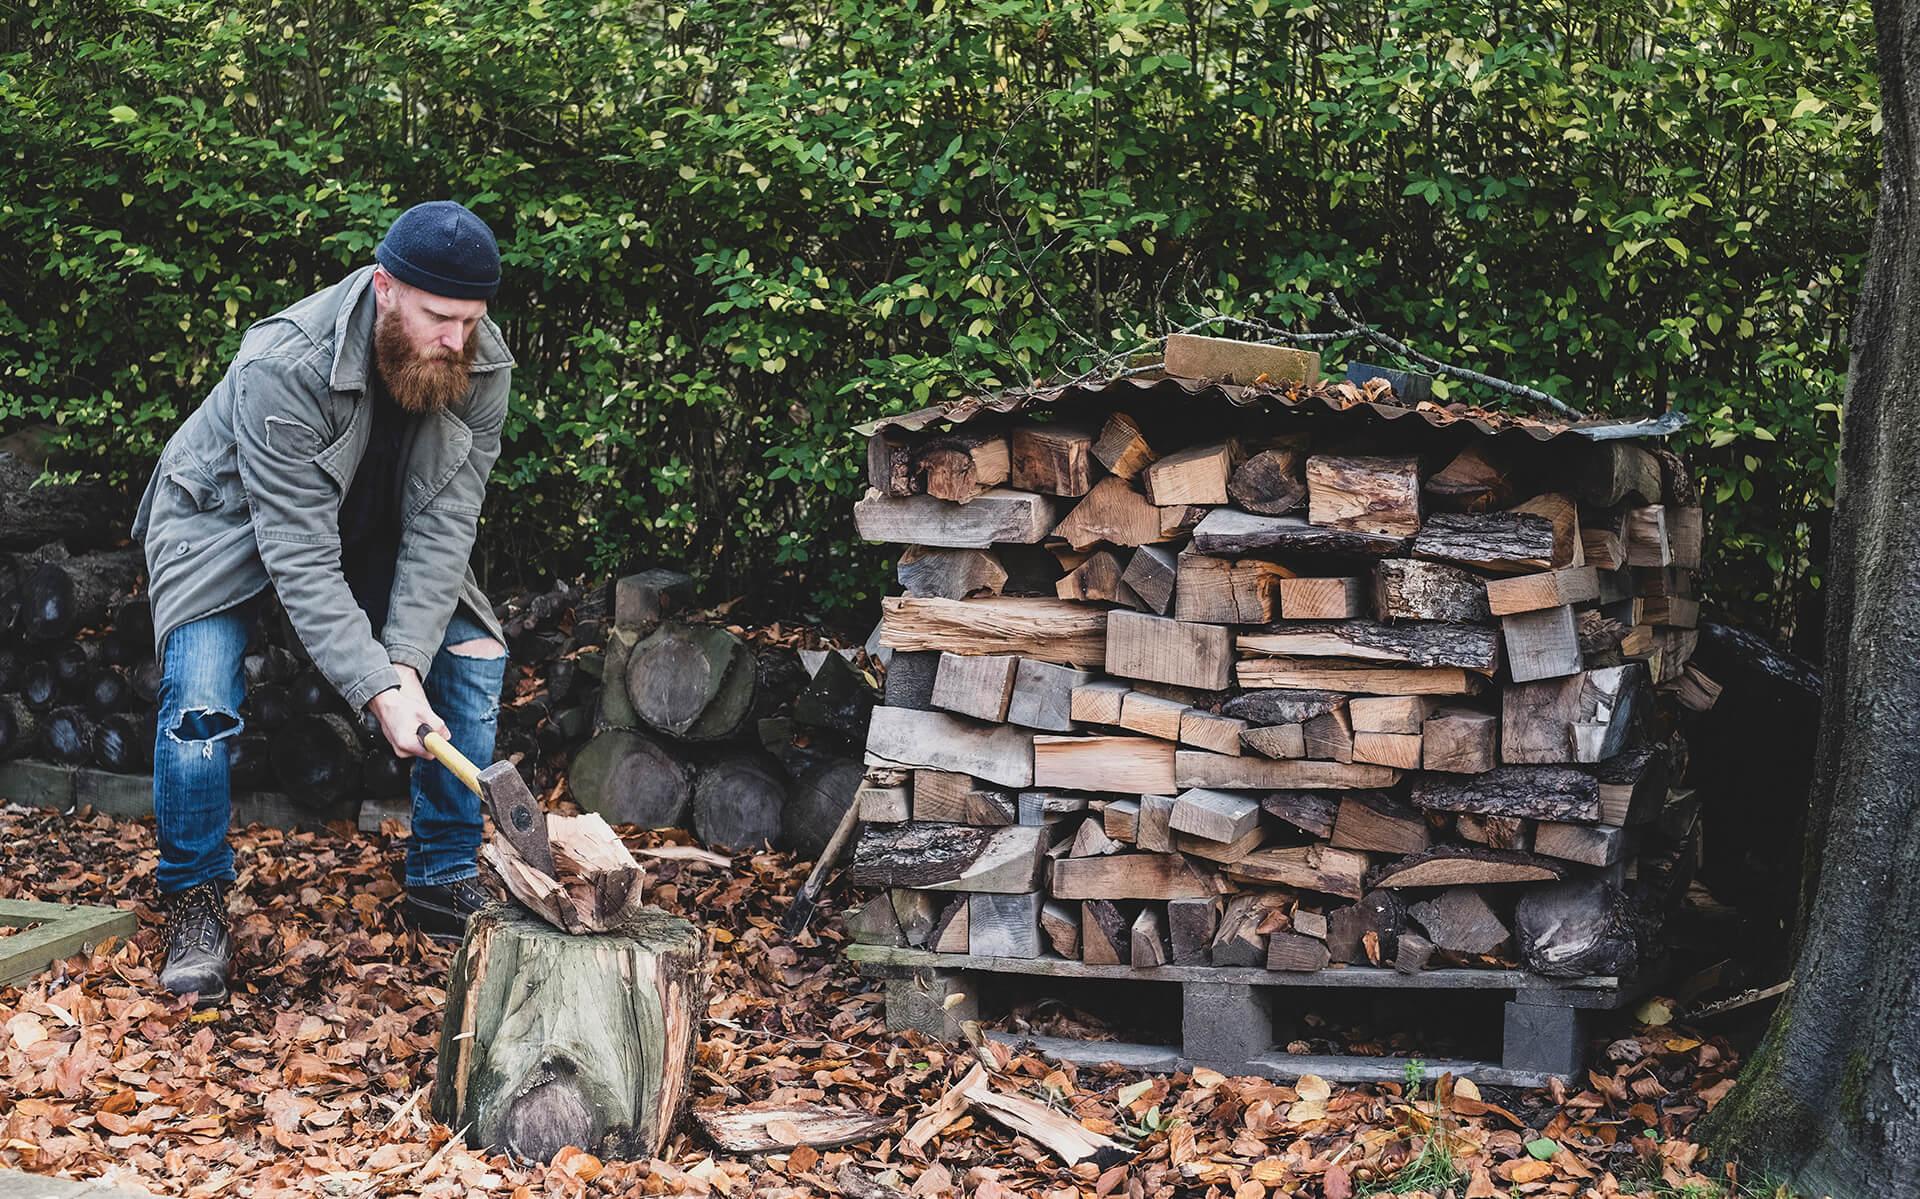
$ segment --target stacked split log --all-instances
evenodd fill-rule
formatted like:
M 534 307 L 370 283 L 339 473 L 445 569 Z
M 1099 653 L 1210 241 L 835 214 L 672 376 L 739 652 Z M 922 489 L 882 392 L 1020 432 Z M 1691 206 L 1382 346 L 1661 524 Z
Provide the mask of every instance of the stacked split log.
M 590 691 L 589 736 L 572 755 L 567 771 L 568 789 L 577 803 L 614 824 L 688 828 L 707 845 L 744 850 L 770 844 L 816 855 L 849 805 L 864 773 L 856 753 L 873 701 L 872 690 L 845 652 L 750 646 L 738 629 L 692 621 L 693 587 L 687 575 L 652 569 L 622 578 L 613 585 L 613 610 L 603 649 L 581 665 L 598 681 Z
M 1152 406 L 1138 383 L 1088 389 L 1055 406 L 941 424 L 938 412 L 901 418 L 871 437 L 868 491 L 854 512 L 863 537 L 906 544 L 878 639 L 892 651 L 883 704 L 871 714 L 853 882 L 888 889 L 853 921 L 856 938 L 978 956 L 1312 970 L 1343 963 L 1401 968 L 1516 964 L 1553 976 L 1625 974 L 1653 949 L 1660 917 L 1686 887 L 1693 805 L 1676 789 L 1685 752 L 1674 729 L 1677 706 L 1707 707 L 1717 687 L 1693 666 L 1702 512 L 1679 460 L 1650 444 L 1492 420 L 1381 419 L 1370 403 L 1426 391 L 1428 379 L 1359 366 L 1336 389 L 1319 385 L 1317 354 L 1176 336 L 1167 344 L 1168 375 L 1259 386 L 1230 392 L 1194 384 Z

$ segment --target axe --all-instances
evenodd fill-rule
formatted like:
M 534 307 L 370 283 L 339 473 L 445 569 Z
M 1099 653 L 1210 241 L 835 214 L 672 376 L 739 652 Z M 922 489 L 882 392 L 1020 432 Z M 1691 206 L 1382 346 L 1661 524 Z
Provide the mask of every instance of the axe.
M 429 753 L 481 799 L 499 831 L 525 863 L 554 878 L 555 866 L 548 835 L 547 816 L 512 762 L 502 761 L 481 769 L 424 723 L 417 733 Z

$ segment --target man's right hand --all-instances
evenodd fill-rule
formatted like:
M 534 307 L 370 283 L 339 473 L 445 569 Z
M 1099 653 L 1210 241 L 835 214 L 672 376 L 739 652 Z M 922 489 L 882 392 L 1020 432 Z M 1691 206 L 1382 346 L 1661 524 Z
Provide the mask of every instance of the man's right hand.
M 427 700 L 418 675 L 411 667 L 396 663 L 395 668 L 400 678 L 400 685 L 376 694 L 368 705 L 395 754 L 402 757 L 430 757 L 421 741 L 418 731 L 423 724 L 443 737 L 449 737 L 448 727 L 434 712 Z

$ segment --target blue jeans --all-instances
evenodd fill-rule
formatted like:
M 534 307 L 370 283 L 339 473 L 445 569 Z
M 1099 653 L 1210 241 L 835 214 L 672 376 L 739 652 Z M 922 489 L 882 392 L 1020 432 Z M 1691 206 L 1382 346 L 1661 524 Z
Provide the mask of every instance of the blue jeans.
M 154 802 L 160 851 L 157 879 L 162 892 L 174 893 L 211 880 L 230 881 L 236 876 L 226 834 L 231 815 L 227 740 L 244 730 L 239 711 L 244 692 L 242 662 L 255 604 L 250 602 L 181 626 L 167 635 L 154 755 Z M 439 884 L 475 876 L 482 829 L 479 799 L 436 761 L 420 761 L 411 772 L 412 830 L 407 847 L 405 879 L 408 886 Z M 450 653 L 448 646 L 492 636 L 461 609 L 456 610 L 423 684 L 428 702 L 449 728 L 451 744 L 482 765 L 492 760 L 500 694 L 506 667 L 505 654 L 489 658 Z

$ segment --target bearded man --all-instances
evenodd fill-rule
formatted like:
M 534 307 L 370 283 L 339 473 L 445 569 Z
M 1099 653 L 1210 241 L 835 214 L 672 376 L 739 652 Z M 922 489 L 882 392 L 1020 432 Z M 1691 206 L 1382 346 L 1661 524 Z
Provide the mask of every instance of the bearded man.
M 170 904 L 163 986 L 207 1006 L 226 998 L 231 952 L 225 894 L 235 875 L 226 833 L 230 817 L 229 740 L 241 731 L 242 665 L 250 625 L 271 588 L 309 657 L 351 708 L 373 716 L 396 755 L 427 757 L 417 730 L 428 725 L 475 761 L 490 761 L 505 660 L 501 630 L 468 565 L 488 475 L 498 455 L 513 361 L 486 311 L 501 281 L 498 247 L 488 226 L 460 204 L 438 200 L 409 209 L 392 224 L 369 266 L 249 328 L 226 375 L 169 441 L 142 500 L 132 533 L 145 542 L 156 642 L 163 672 L 154 759 L 154 800 L 160 849 L 158 881 Z M 453 939 L 488 895 L 475 876 L 481 823 L 478 800 L 438 763 L 421 762 L 412 771 L 413 822 L 405 864 L 406 916 L 430 936 Z

